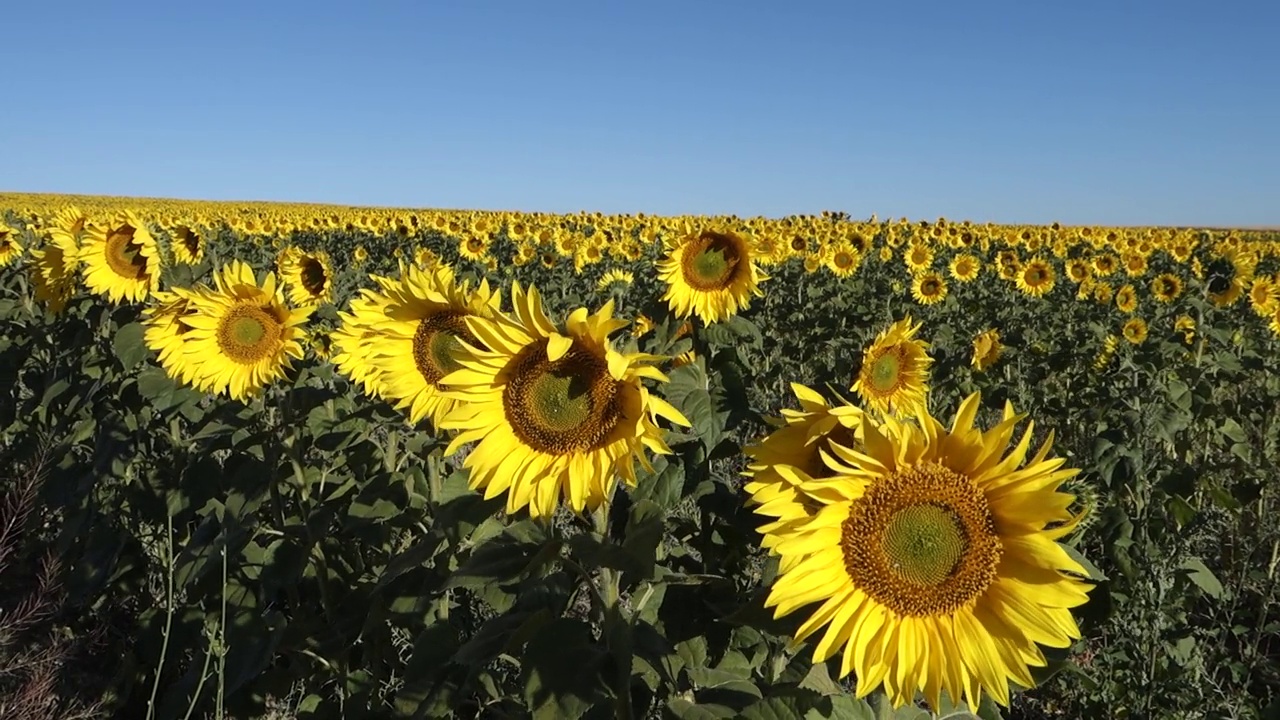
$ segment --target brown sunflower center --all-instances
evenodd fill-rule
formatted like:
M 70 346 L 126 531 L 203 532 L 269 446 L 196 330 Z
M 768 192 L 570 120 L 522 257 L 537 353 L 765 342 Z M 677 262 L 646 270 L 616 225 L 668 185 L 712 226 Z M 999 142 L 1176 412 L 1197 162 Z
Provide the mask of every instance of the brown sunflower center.
M 617 382 L 610 376 L 605 358 L 576 342 L 564 356 L 554 361 L 547 360 L 547 341 L 543 340 L 526 347 L 513 363 L 503 397 L 506 417 L 515 434 L 523 443 L 543 453 L 561 455 L 594 449 L 600 446 L 621 419 Z
M 475 254 L 479 254 L 483 252 L 485 248 L 485 242 L 481 239 L 477 237 L 468 238 L 466 245 L 468 252 Z
M 721 233 L 705 232 L 686 247 L 682 260 L 682 273 L 686 282 L 695 289 L 703 291 L 712 291 L 725 289 L 732 283 L 739 264 L 743 259 L 739 240 Z
M 854 263 L 854 258 L 852 254 L 844 251 L 837 251 L 834 256 L 833 261 L 836 267 L 843 270 L 852 267 Z
M 266 359 L 278 348 L 284 329 L 284 319 L 276 314 L 273 309 L 242 301 L 228 310 L 221 320 L 216 331 L 217 342 L 223 354 L 232 361 L 242 364 L 252 364 Z
M 309 256 L 304 256 L 299 263 L 299 273 L 300 283 L 306 292 L 313 297 L 317 297 L 323 294 L 327 286 L 328 277 L 323 264 L 319 259 Z
M 872 485 L 862 497 L 854 503 L 842 528 L 842 546 L 846 571 L 855 585 L 892 611 L 903 616 L 932 616 L 953 613 L 983 593 L 993 580 L 1003 551 L 986 498 L 970 479 L 934 461 L 922 465 L 906 467 Z
M 932 297 L 938 295 L 940 292 L 941 286 L 940 281 L 934 278 L 927 278 L 921 282 L 921 294 L 925 297 Z
M 134 240 L 136 229 L 128 225 L 121 225 L 110 232 L 107 238 L 104 255 L 108 267 L 121 277 L 136 280 L 147 278 L 147 268 L 146 259 L 142 253 L 142 245 Z
M 1042 284 L 1045 280 L 1046 274 L 1043 269 L 1037 266 L 1032 266 L 1034 267 L 1027 268 L 1024 275 L 1024 278 L 1028 285 L 1035 286 Z
M 178 234 L 178 240 L 189 255 L 193 257 L 199 254 L 200 248 L 200 236 L 196 233 L 188 228 L 181 228 Z
M 461 350 L 461 340 L 475 346 L 481 345 L 465 324 L 466 312 L 444 311 L 433 315 L 420 321 L 414 336 L 412 351 L 415 364 L 419 372 L 427 382 L 435 385 L 446 375 L 463 367 L 456 357 Z

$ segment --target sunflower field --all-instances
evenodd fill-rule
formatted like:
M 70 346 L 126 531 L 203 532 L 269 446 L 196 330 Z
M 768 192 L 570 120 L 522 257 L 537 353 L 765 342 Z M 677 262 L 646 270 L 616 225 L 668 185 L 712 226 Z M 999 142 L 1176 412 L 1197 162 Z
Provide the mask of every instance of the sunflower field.
M 805 718 L 1264 718 L 1280 714 L 1280 234 L 1219 229 L 1008 226 L 949 221 L 857 220 L 837 212 L 783 219 L 417 210 L 0 193 L 0 717 L 45 718 Z

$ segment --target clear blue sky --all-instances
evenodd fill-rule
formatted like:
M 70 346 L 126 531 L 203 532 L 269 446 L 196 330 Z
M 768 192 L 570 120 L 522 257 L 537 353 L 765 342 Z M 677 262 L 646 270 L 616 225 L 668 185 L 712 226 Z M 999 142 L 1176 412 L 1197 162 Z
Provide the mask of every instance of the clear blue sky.
M 1120 224 L 1280 225 L 1280 2 L 1143 1 L 895 2 L 676 0 L 429 0 L 393 2 L 72 2 L 30 0 L 5 7 L 0 56 L 6 101 L 0 115 L 0 190 L 518 210 L 785 215 L 840 208 L 859 216 Z

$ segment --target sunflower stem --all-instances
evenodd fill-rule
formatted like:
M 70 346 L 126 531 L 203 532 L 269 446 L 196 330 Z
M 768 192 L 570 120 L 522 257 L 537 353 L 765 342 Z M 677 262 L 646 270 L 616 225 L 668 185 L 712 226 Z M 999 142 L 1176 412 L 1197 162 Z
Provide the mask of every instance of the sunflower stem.
M 616 716 L 620 720 L 629 720 L 633 717 L 630 690 L 630 674 L 631 664 L 628 620 L 623 615 L 620 599 L 621 571 L 602 566 L 599 570 L 600 576 L 600 598 L 605 637 L 611 642 L 618 636 L 625 637 L 622 648 L 611 647 L 610 651 L 629 656 L 618 659 L 614 685 Z M 603 502 L 592 514 L 593 527 L 602 544 L 610 542 L 609 521 L 610 502 Z

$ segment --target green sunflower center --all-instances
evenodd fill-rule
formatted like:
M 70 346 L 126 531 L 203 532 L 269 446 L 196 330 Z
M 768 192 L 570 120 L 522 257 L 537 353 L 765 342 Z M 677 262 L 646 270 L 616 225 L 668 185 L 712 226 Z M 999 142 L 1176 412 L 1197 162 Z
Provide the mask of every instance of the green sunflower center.
M 842 251 L 838 251 L 834 256 L 833 260 L 836 267 L 843 270 L 852 267 L 854 260 L 852 254 Z
M 693 288 L 703 291 L 711 291 L 722 290 L 730 286 L 734 279 L 738 267 L 744 255 L 742 242 L 734 237 L 719 233 L 705 232 L 685 248 L 682 266 L 684 279 Z
M 547 359 L 547 341 L 543 340 L 527 347 L 513 363 L 503 398 L 506 417 L 515 434 L 523 443 L 543 453 L 558 455 L 595 449 L 603 443 L 621 418 L 617 382 L 609 375 L 607 363 L 604 357 L 576 342 L 564 356 L 554 362 Z
M 862 497 L 855 501 L 843 526 L 841 544 L 848 576 L 857 587 L 898 615 L 919 617 L 951 614 L 980 596 L 994 580 L 1003 549 L 985 496 L 971 479 L 939 463 L 931 462 L 903 468 L 871 485 Z
M 435 385 L 446 375 L 463 367 L 457 358 L 462 348 L 461 340 L 473 346 L 482 346 L 466 326 L 467 313 L 445 310 L 420 321 L 413 339 L 412 353 L 415 365 L 422 376 L 428 383 Z
M 872 361 L 870 371 L 870 385 L 876 392 L 886 394 L 891 393 L 898 388 L 902 381 L 901 374 L 901 366 L 902 358 L 897 348 L 890 348 Z
M 128 225 L 122 225 L 111 232 L 107 238 L 104 255 L 108 267 L 121 277 L 134 280 L 139 280 L 147 277 L 147 270 L 146 259 L 142 253 L 142 245 L 134 240 L 136 229 Z
M 223 354 L 232 361 L 242 364 L 253 364 L 270 357 L 278 348 L 285 326 L 282 318 L 270 309 L 246 302 L 241 302 L 229 309 L 220 321 L 216 331 L 217 343 Z
M 309 256 L 304 256 L 299 265 L 300 269 L 299 273 L 300 283 L 309 295 L 317 297 L 323 294 L 328 282 L 328 276 L 322 263 L 316 258 Z

